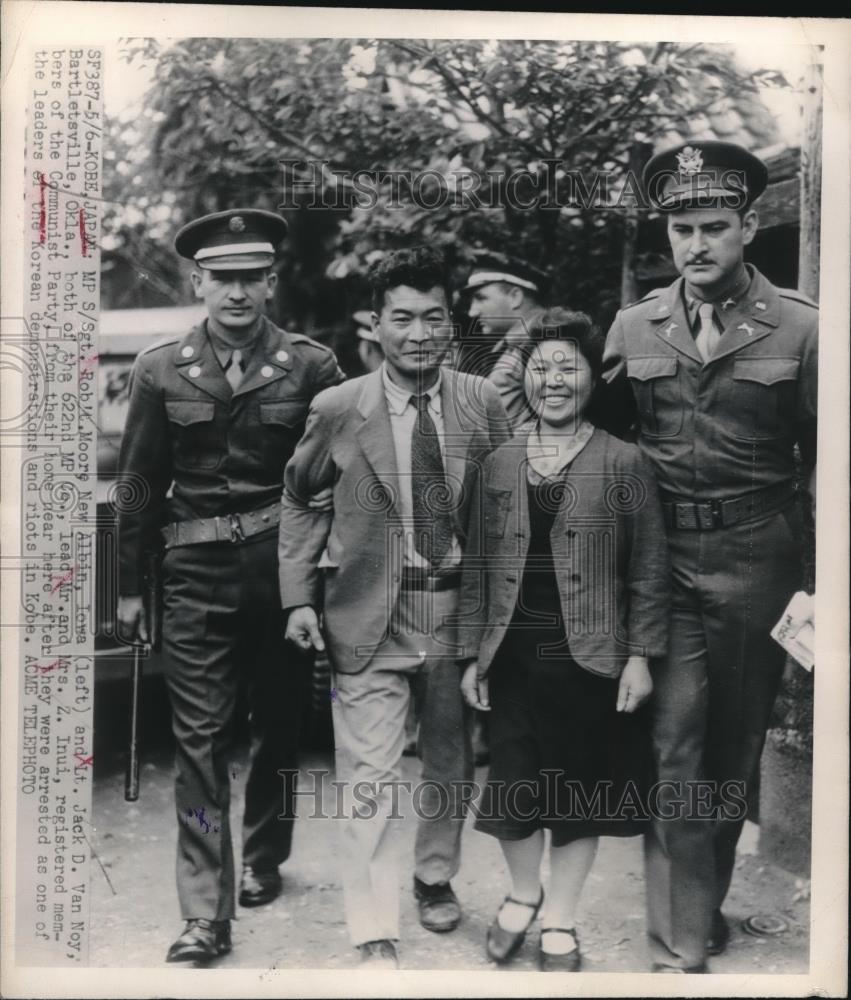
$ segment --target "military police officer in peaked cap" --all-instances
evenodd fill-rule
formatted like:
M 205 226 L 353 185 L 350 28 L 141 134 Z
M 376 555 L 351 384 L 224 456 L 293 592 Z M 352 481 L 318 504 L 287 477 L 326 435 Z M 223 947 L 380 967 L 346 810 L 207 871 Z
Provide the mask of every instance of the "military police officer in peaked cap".
M 469 294 L 468 316 L 477 320 L 485 338 L 492 338 L 481 372 L 498 388 L 514 434 L 528 431 L 537 421 L 537 417 L 529 407 L 523 383 L 525 366 L 520 348 L 528 339 L 531 325 L 541 310 L 548 288 L 548 276 L 541 269 L 510 254 L 482 249 L 473 250 L 473 266 L 462 292 Z
M 673 571 L 673 613 L 668 654 L 655 668 L 653 739 L 661 793 L 657 817 L 646 844 L 649 937 L 655 971 L 704 971 L 706 956 L 724 951 L 731 931 L 721 908 L 733 873 L 736 844 L 743 824 L 742 799 L 753 786 L 785 655 L 769 634 L 800 584 L 801 558 L 795 496 L 795 445 L 807 470 L 815 470 L 818 309 L 804 294 L 776 287 L 744 259 L 745 247 L 754 239 L 759 222 L 754 203 L 768 185 L 765 164 L 735 144 L 694 140 L 653 156 L 643 173 L 650 203 L 666 215 L 668 235 L 679 279 L 618 313 L 607 338 L 606 361 L 610 382 L 628 379 L 635 401 L 640 444 L 653 466 L 662 492 Z M 689 795 L 689 783 L 703 779 L 715 782 L 717 814 L 711 821 Z
M 310 666 L 301 653 L 286 645 L 278 592 L 277 529 L 284 468 L 302 432 L 312 397 L 343 379 L 332 352 L 307 337 L 278 328 L 263 313 L 276 285 L 275 249 L 286 233 L 285 220 L 266 211 L 238 209 L 205 216 L 182 227 L 175 240 L 176 251 L 195 265 L 190 277 L 196 297 L 204 302 L 208 317 L 181 339 L 158 343 L 138 356 L 132 372 L 128 418 L 119 461 L 120 476 L 136 499 L 119 510 L 120 566 L 119 621 L 128 637 L 146 639 L 140 574 L 144 553 L 157 546 L 163 548 L 163 647 L 176 741 L 177 883 L 185 929 L 168 951 L 167 961 L 204 962 L 231 950 L 230 923 L 235 907 L 235 873 L 229 814 L 229 743 L 240 686 L 246 686 L 253 741 L 242 825 L 241 906 L 257 906 L 276 898 L 282 886 L 278 866 L 289 856 L 294 814 L 278 771 L 296 769 L 301 693 Z

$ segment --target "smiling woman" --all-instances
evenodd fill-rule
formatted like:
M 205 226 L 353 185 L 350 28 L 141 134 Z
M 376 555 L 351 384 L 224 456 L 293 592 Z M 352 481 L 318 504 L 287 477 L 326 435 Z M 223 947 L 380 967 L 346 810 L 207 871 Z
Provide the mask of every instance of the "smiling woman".
M 581 963 L 574 913 L 601 835 L 630 836 L 642 832 L 649 815 L 645 797 L 650 765 L 647 720 L 642 707 L 653 689 L 647 661 L 665 650 L 669 589 L 664 529 L 655 483 L 637 448 L 609 436 L 589 419 L 602 364 L 603 340 L 587 315 L 556 308 L 540 316 L 524 349 L 526 400 L 539 419 L 522 449 L 514 442 L 499 448 L 485 461 L 467 552 L 479 547 L 485 562 L 465 563 L 460 618 L 468 623 L 462 691 L 473 708 L 490 711 L 491 772 L 478 808 L 477 828 L 499 839 L 511 876 L 511 890 L 487 933 L 486 952 L 496 962 L 507 962 L 516 953 L 544 901 L 540 873 L 545 829 L 550 831 L 550 888 L 543 916 L 539 964 L 542 970 L 576 971 Z M 523 560 L 523 573 L 506 577 L 505 565 Z M 504 794 L 523 787 L 524 797 Z

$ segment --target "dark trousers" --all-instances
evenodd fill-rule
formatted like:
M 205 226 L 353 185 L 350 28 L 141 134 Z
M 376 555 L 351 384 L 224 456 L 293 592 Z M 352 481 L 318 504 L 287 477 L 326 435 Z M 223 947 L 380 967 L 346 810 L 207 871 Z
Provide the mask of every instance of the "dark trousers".
M 658 798 L 659 813 L 676 813 L 676 796 L 688 798 L 687 781 L 742 782 L 748 790 L 756 779 L 766 731 L 786 655 L 769 635 L 800 583 L 801 558 L 794 510 L 753 522 L 708 532 L 669 530 L 673 574 L 673 607 L 668 655 L 653 668 L 652 733 L 657 781 L 667 782 Z M 693 807 L 692 800 L 674 819 L 655 819 L 645 841 L 649 941 L 652 961 L 678 966 L 693 966 L 704 962 L 712 912 L 723 904 L 732 876 L 736 846 L 745 817 L 703 818 L 702 806 Z
M 251 725 L 251 751 L 243 820 L 243 863 L 259 869 L 274 869 L 289 856 L 294 822 L 293 781 L 285 781 L 277 772 L 296 770 L 300 719 L 309 677 L 310 660 L 285 642 L 278 587 L 276 533 L 234 544 L 222 543 L 183 546 L 165 552 L 163 644 L 176 743 L 176 807 L 178 823 L 177 882 L 183 918 L 230 919 L 235 913 L 235 876 L 230 820 L 230 753 L 239 691 L 245 689 Z

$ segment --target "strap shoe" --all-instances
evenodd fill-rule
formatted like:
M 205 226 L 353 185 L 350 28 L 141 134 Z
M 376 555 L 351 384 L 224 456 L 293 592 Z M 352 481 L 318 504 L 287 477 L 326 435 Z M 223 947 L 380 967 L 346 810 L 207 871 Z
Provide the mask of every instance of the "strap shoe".
M 519 901 L 508 895 L 501 906 L 500 912 L 507 902 L 527 908 L 530 912 L 529 918 L 525 927 L 519 931 L 508 931 L 499 922 L 499 911 L 488 930 L 486 940 L 486 950 L 489 957 L 494 961 L 501 964 L 507 962 L 515 955 L 522 945 L 529 928 L 537 916 L 544 901 L 544 891 L 542 886 L 538 902 L 534 904 Z

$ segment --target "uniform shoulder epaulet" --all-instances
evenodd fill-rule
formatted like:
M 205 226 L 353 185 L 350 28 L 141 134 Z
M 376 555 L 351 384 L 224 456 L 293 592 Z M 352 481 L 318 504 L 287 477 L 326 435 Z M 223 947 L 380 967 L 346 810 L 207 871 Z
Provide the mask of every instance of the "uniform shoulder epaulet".
M 640 299 L 630 303 L 622 307 L 623 310 L 629 309 L 646 302 L 651 301 L 659 297 L 663 290 L 664 289 L 653 289 Z
M 324 352 L 331 352 L 332 348 L 306 335 L 288 330 L 287 334 L 293 343 L 305 344 L 318 349 Z
M 808 306 L 818 310 L 818 304 L 807 295 L 795 289 L 778 288 L 778 293 L 781 298 L 789 299 Z
M 142 356 L 178 343 L 182 339 L 182 336 L 168 335 L 147 346 L 137 353 L 138 358 Z

